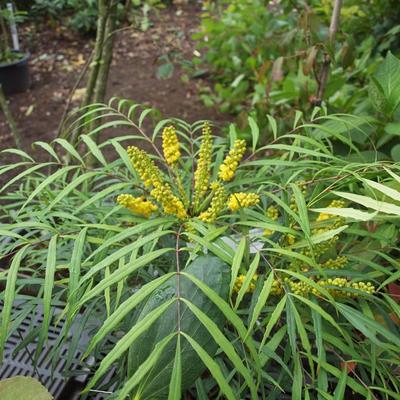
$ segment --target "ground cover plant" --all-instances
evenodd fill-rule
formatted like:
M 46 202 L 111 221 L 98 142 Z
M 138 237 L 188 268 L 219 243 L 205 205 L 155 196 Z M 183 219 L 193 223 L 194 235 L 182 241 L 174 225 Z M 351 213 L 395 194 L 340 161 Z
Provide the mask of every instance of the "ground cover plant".
M 309 122 L 298 120 L 291 132 L 279 133 L 268 143 L 260 146 L 261 131 L 254 125 L 249 143 L 237 138 L 233 129 L 229 138 L 214 137 L 211 124 L 203 120 L 191 125 L 179 119 L 161 120 L 151 131 L 144 127 L 151 111 L 126 100 L 113 99 L 110 104 L 93 105 L 75 117 L 69 132 L 102 120 L 74 146 L 65 139 L 36 144 L 49 154 L 49 162 L 41 163 L 20 150 L 8 150 L 22 157 L 19 163 L 1 167 L 0 174 L 14 169 L 16 176 L 3 187 L 1 198 L 3 206 L 0 229 L 7 239 L 1 242 L 1 256 L 12 263 L 1 272 L 5 286 L 0 333 L 0 348 L 25 315 L 44 309 L 43 324 L 33 327 L 30 339 L 38 338 L 37 356 L 47 338 L 50 321 L 54 318 L 64 327 L 58 343 L 65 341 L 71 328 L 77 333 L 68 351 L 79 349 L 79 334 L 88 333 L 92 341 L 83 349 L 83 365 L 90 354 L 97 359 L 87 390 L 108 388 L 103 375 L 114 368 L 112 399 L 258 398 L 397 398 L 398 381 L 400 309 L 393 291 L 398 275 L 399 166 L 389 161 L 351 161 L 335 155 L 329 137 L 318 135 L 322 130 L 346 142 L 346 133 L 334 130 L 352 116 L 316 114 Z M 97 145 L 95 136 L 111 126 L 122 133 Z

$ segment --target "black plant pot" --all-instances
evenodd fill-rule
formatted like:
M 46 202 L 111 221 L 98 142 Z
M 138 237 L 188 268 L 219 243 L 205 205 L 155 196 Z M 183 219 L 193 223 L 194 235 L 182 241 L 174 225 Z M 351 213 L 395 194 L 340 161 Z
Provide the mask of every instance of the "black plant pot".
M 17 61 L 6 63 L 0 63 L 0 83 L 2 87 L 5 94 L 8 95 L 28 90 L 30 85 L 30 79 L 28 66 L 29 54 L 21 54 L 21 58 Z

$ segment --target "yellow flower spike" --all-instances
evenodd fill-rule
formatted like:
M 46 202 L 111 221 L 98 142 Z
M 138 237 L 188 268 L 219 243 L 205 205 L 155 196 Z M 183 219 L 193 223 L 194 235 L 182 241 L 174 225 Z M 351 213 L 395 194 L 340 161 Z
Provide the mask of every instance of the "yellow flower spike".
M 159 169 L 154 162 L 145 151 L 141 150 L 135 146 L 129 146 L 127 150 L 128 155 L 135 169 L 138 173 L 143 182 L 146 187 L 153 186 L 162 183 L 161 173 Z
M 244 154 L 246 149 L 246 144 L 245 140 L 238 139 L 237 141 L 236 139 L 233 146 L 219 168 L 219 172 L 218 177 L 224 181 L 228 181 L 232 180 L 241 160 L 242 160 Z
M 225 207 L 226 205 L 227 193 L 226 195 L 225 189 L 222 184 L 218 182 L 215 182 L 210 185 L 213 191 L 213 195 L 210 206 L 203 212 L 199 215 L 199 219 L 204 222 L 209 223 L 213 223 Z
M 230 195 L 228 202 L 228 208 L 233 212 L 246 207 L 250 207 L 258 204 L 260 200 L 260 196 L 258 194 L 254 193 L 245 193 L 242 192 L 238 193 L 234 193 Z
M 151 195 L 162 205 L 164 214 L 176 215 L 179 219 L 183 219 L 187 218 L 187 213 L 185 208 L 181 200 L 173 194 L 172 190 L 169 184 L 164 183 L 162 184 L 157 184 L 155 188 L 151 191 Z
M 140 197 L 135 197 L 129 194 L 122 194 L 117 197 L 117 203 L 123 206 L 131 211 L 136 214 L 143 216 L 148 219 L 153 212 L 157 211 L 158 207 L 150 201 L 149 201 L 142 196 Z
M 202 141 L 200 147 L 199 156 L 196 170 L 194 176 L 194 194 L 193 198 L 194 204 L 194 208 L 198 207 L 199 203 L 207 192 L 209 183 L 212 157 L 212 144 L 211 129 L 208 123 L 205 123 L 202 130 Z
M 163 152 L 167 163 L 171 166 L 175 164 L 177 160 L 181 157 L 180 146 L 176 132 L 176 130 L 173 126 L 169 126 L 164 129 L 162 135 L 162 142 Z

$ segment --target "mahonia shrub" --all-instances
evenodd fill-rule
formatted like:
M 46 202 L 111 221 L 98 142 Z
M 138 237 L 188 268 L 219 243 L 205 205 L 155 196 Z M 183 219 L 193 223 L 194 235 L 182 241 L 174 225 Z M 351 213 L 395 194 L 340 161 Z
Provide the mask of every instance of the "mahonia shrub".
M 7 150 L 22 157 L 17 164 L 0 166 L 0 176 L 13 173 L 2 188 L 0 221 L 3 292 L 0 331 L 0 357 L 7 338 L 27 315 L 43 315 L 41 325 L 32 328 L 24 343 L 35 341 L 37 358 L 46 346 L 52 320 L 63 327 L 56 346 L 48 357 L 59 357 L 62 344 L 67 343 L 66 371 L 73 369 L 74 354 L 83 354 L 80 366 L 93 373 L 82 398 L 94 390 L 112 391 L 110 398 L 160 399 L 201 398 L 253 399 L 270 398 L 318 399 L 323 398 L 397 398 L 399 361 L 398 245 L 400 182 L 399 165 L 388 162 L 351 162 L 335 155 L 329 138 L 318 136 L 322 124 L 347 118 L 343 116 L 319 116 L 303 124 L 297 119 L 293 130 L 260 147 L 263 131 L 253 126 L 249 143 L 237 138 L 233 128 L 228 139 L 212 135 L 211 123 L 200 121 L 191 125 L 177 118 L 151 123 L 152 111 L 127 100 L 114 99 L 108 104 L 91 105 L 76 116 L 62 137 L 49 144 L 37 143 L 51 158 L 44 163 L 19 150 Z M 119 133 L 98 144 L 93 138 L 110 127 Z M 73 143 L 74 132 L 90 127 Z

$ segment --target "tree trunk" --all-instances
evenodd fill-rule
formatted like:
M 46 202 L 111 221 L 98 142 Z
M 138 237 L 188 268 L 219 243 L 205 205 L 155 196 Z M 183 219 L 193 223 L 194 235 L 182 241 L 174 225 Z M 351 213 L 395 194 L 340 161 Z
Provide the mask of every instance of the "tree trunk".
M 117 15 L 116 15 L 118 0 L 112 0 L 106 23 L 104 40 L 102 52 L 102 58 L 101 62 L 99 66 L 98 74 L 94 90 L 93 102 L 96 103 L 100 102 L 104 102 L 107 87 L 108 77 L 112 60 L 113 53 L 114 37 L 113 33 L 115 29 Z
M 86 93 L 83 102 L 82 106 L 85 107 L 93 101 L 94 92 L 99 72 L 103 57 L 103 49 L 106 31 L 106 27 L 107 23 L 109 7 L 111 0 L 99 0 L 98 9 L 99 14 L 98 16 L 96 38 L 93 60 L 90 66 L 90 72 L 86 89 Z

